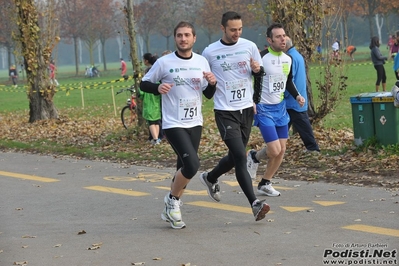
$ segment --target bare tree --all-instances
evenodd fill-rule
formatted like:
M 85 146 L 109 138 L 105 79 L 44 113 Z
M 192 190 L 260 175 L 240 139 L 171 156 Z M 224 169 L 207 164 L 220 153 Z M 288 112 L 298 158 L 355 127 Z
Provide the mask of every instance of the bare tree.
M 161 17 L 164 12 L 161 5 L 159 1 L 144 1 L 134 7 L 136 22 L 136 26 L 137 32 L 141 35 L 144 41 L 146 48 L 146 52 L 151 52 L 150 45 L 150 35 L 156 32 L 157 25 L 158 23 L 158 19 L 153 19 Z
M 250 12 L 250 3 L 253 1 L 243 0 L 204 0 L 202 5 L 198 8 L 198 15 L 196 21 L 201 27 L 208 39 L 209 45 L 212 41 L 212 36 L 215 34 L 220 32 L 221 26 L 221 22 L 222 14 L 230 10 L 238 12 L 242 16 L 245 26 L 249 27 L 254 24 L 255 20 L 254 17 L 253 12 Z
M 370 32 L 370 37 L 375 36 L 373 24 L 374 26 L 374 21 L 375 22 L 379 31 L 379 36 L 380 34 L 380 25 L 383 21 L 383 17 L 379 14 L 384 15 L 394 10 L 398 10 L 399 6 L 399 1 L 383 0 L 353 0 L 353 4 L 350 9 L 356 14 L 361 16 L 368 21 Z M 380 35 L 380 40 L 382 39 Z
M 60 11 L 60 17 L 62 26 L 61 31 L 61 36 L 72 40 L 74 46 L 75 68 L 75 75 L 78 76 L 79 72 L 79 40 L 82 35 L 82 32 L 86 25 L 87 24 L 85 16 L 85 0 L 59 0 L 61 13 Z
M 196 19 L 197 14 L 198 10 L 201 5 L 201 1 L 193 0 L 168 1 L 160 0 L 153 0 L 159 2 L 159 5 L 163 12 L 161 17 L 157 19 L 158 23 L 157 28 L 159 33 L 166 38 L 166 49 L 170 50 L 170 39 L 173 35 L 173 31 L 178 22 L 184 20 L 193 23 Z
M 15 16 L 15 12 L 13 12 L 14 8 L 14 4 L 12 0 L 0 0 L 0 4 L 1 8 L 0 11 L 0 45 L 5 47 L 7 51 L 8 59 L 8 67 L 12 66 L 12 52 L 14 51 L 15 45 L 12 39 L 12 32 L 16 30 Z

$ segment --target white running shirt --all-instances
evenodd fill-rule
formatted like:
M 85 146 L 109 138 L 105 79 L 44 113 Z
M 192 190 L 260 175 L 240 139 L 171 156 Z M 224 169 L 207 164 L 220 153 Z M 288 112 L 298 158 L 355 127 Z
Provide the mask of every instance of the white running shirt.
M 210 72 L 210 68 L 206 59 L 200 55 L 193 53 L 191 59 L 184 59 L 177 57 L 175 52 L 167 55 L 160 57 L 142 79 L 142 81 L 148 81 L 154 83 L 162 82 L 174 85 L 169 92 L 165 94 L 161 94 L 162 98 L 162 128 L 166 129 L 171 128 L 189 128 L 197 126 L 202 126 L 203 122 L 202 111 L 202 91 L 208 86 L 208 82 L 203 76 L 203 71 Z
M 215 42 L 206 47 L 202 54 L 208 61 L 212 72 L 215 76 L 217 80 L 217 87 L 214 96 L 214 109 L 218 110 L 233 111 L 241 110 L 253 106 L 253 90 L 252 71 L 250 65 L 250 59 L 252 58 L 262 66 L 262 62 L 259 51 L 255 43 L 240 37 L 237 43 L 230 45 L 226 45 L 221 42 L 221 40 Z
M 262 61 L 264 66 L 265 76 L 263 76 L 262 86 L 262 90 L 260 103 L 265 104 L 278 104 L 284 100 L 284 93 L 286 89 L 287 84 L 288 76 L 291 70 L 292 58 L 288 55 L 282 52 L 275 52 L 270 49 L 269 48 L 269 52 L 262 57 Z

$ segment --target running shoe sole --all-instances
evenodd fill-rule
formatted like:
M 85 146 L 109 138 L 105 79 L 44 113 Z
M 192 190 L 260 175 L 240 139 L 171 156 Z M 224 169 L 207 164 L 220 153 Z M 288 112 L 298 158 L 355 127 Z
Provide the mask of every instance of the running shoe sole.
M 257 190 L 259 194 L 264 195 L 271 197 L 276 197 L 282 195 L 279 193 L 278 195 L 274 194 L 271 194 L 259 189 Z
M 177 222 L 175 222 L 171 219 L 163 212 L 161 214 L 161 219 L 165 221 L 170 223 L 171 227 L 174 229 L 182 229 L 186 227 L 185 223 L 183 221 Z
M 260 209 L 256 216 L 256 221 L 259 221 L 265 218 L 266 214 L 270 211 L 270 206 L 266 203 L 264 204 L 263 205 L 262 209 Z

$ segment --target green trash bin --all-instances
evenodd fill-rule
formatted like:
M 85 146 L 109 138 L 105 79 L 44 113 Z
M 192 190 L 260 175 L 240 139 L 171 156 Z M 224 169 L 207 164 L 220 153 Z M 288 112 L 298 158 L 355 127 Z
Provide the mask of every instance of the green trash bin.
M 394 107 L 394 99 L 391 92 L 383 92 L 373 97 L 372 101 L 373 103 L 374 117 L 375 131 L 377 142 L 383 145 L 398 144 L 399 142 L 399 108 Z
M 354 143 L 357 145 L 362 145 L 364 141 L 370 138 L 375 136 L 375 132 L 373 112 L 373 105 L 372 100 L 375 96 L 380 94 L 375 92 L 373 93 L 362 93 L 355 96 L 350 97 L 350 99 L 352 110 L 353 127 L 354 135 Z

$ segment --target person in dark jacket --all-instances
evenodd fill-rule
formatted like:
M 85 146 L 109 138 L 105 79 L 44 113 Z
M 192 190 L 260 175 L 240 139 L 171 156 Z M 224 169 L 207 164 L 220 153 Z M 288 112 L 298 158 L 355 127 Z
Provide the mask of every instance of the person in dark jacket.
M 303 96 L 305 100 L 305 104 L 301 107 L 288 91 L 284 91 L 284 95 L 286 103 L 286 108 L 288 113 L 290 117 L 290 121 L 288 127 L 292 125 L 295 130 L 299 133 L 301 139 L 306 147 L 306 151 L 315 151 L 320 152 L 320 149 L 315 138 L 308 114 L 307 80 L 305 62 L 303 57 L 298 51 L 293 44 L 292 40 L 287 35 L 286 40 L 286 48 L 284 49 L 285 53 L 286 53 L 292 57 L 292 69 L 293 81 L 299 93 Z
M 371 38 L 371 42 L 369 47 L 371 51 L 371 56 L 372 62 L 377 73 L 376 88 L 376 92 L 380 91 L 379 90 L 380 84 L 382 83 L 383 92 L 384 91 L 386 91 L 386 79 L 387 79 L 385 70 L 384 65 L 387 58 L 386 56 L 383 56 L 379 48 L 380 44 L 379 37 L 375 36 Z

